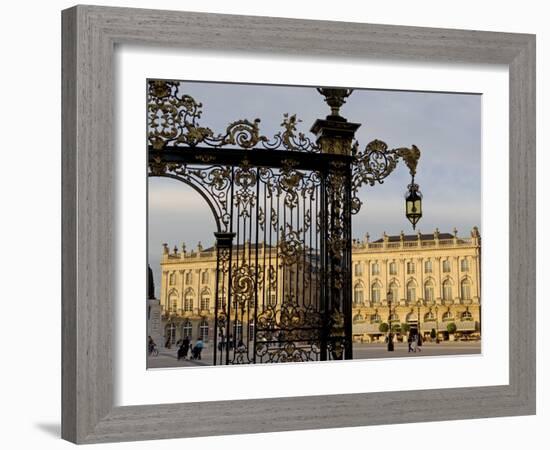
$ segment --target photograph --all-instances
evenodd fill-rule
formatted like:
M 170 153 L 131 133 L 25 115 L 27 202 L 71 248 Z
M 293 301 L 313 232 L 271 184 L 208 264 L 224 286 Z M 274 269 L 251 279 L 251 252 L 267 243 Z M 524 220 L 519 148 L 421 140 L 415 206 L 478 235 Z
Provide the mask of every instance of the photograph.
M 224 83 L 178 80 L 148 79 L 145 86 L 147 106 L 147 251 L 146 348 L 148 369 L 244 364 L 281 363 L 481 354 L 482 338 L 481 299 L 481 95 L 477 93 L 408 91 L 355 88 Z

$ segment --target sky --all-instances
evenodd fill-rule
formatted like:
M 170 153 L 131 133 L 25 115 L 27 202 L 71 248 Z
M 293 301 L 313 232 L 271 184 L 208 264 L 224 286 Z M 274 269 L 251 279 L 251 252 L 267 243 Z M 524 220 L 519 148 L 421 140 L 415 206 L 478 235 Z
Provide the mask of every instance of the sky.
M 436 227 L 442 232 L 451 232 L 456 226 L 459 236 L 468 236 L 473 226 L 481 226 L 481 95 L 474 94 L 398 91 L 355 89 L 339 113 L 350 121 L 362 124 L 356 133 L 360 151 L 373 139 L 385 141 L 389 148 L 408 147 L 414 144 L 422 151 L 415 180 L 423 194 L 423 215 L 414 232 L 404 213 L 404 196 L 410 177 L 407 167 L 401 160 L 394 172 L 381 184 L 363 187 L 360 194 L 363 205 L 361 211 L 352 219 L 352 233 L 354 238 L 362 239 L 368 231 L 371 240 L 379 239 L 384 231 L 389 234 L 412 234 L 419 230 L 423 233 L 432 233 Z M 313 139 L 309 129 L 317 118 L 324 118 L 330 111 L 322 96 L 313 87 L 300 87 L 217 83 L 183 82 L 180 89 L 203 104 L 200 125 L 211 128 L 215 134 L 223 133 L 228 124 L 238 119 L 260 119 L 260 133 L 270 138 L 279 131 L 284 113 L 296 114 L 302 121 L 297 128 Z M 153 270 L 157 295 L 159 287 L 162 244 L 167 242 L 171 249 L 185 242 L 187 249 L 195 248 L 199 241 L 206 247 L 213 245 L 214 220 L 206 202 L 191 188 L 177 180 L 154 177 L 148 179 L 148 259 Z

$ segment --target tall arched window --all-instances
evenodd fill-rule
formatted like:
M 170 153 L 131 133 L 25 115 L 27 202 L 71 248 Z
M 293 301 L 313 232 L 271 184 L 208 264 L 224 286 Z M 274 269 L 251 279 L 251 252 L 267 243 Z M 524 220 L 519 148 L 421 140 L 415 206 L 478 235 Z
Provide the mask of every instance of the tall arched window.
M 468 271 L 469 269 L 469 263 L 468 259 L 465 258 L 461 260 L 461 271 L 464 272 Z
M 442 268 L 443 272 L 447 273 L 451 271 L 451 262 L 448 260 L 444 260 L 442 263 Z
M 209 328 L 208 323 L 206 319 L 204 319 L 200 322 L 199 329 L 199 335 L 201 339 L 205 342 L 208 341 Z
M 471 298 L 470 287 L 471 286 L 470 282 L 467 278 L 463 280 L 462 281 L 460 286 L 461 290 L 461 299 L 464 300 L 468 300 Z
M 187 320 L 183 323 L 182 330 L 182 336 L 183 338 L 188 337 L 186 338 L 192 339 L 192 325 L 190 321 L 188 320 Z
M 169 284 L 171 285 L 175 285 L 176 281 L 176 277 L 175 272 L 171 272 L 169 276 Z
M 424 296 L 426 301 L 430 302 L 434 301 L 434 284 L 432 280 L 427 280 L 424 286 Z
M 391 292 L 393 301 L 398 301 L 398 286 L 396 282 L 392 281 L 389 286 L 389 291 Z
M 354 304 L 359 305 L 363 304 L 364 300 L 363 293 L 363 287 L 362 283 L 357 283 L 354 288 Z
M 395 262 L 391 262 L 389 265 L 389 271 L 390 275 L 397 275 L 397 264 Z
M 416 286 L 414 282 L 415 281 L 410 280 L 407 284 L 407 295 L 406 293 L 407 302 L 415 302 L 416 300 Z
M 173 290 L 169 295 L 168 305 L 169 311 L 175 313 L 177 312 L 178 300 L 178 295 L 177 291 Z
M 189 312 L 193 311 L 193 299 L 194 295 L 192 290 L 188 289 L 185 294 L 184 301 L 184 311 Z
M 425 263 L 425 273 L 432 273 L 432 262 L 431 260 L 427 260 Z
M 210 308 L 210 291 L 206 289 L 201 293 L 200 305 L 200 309 L 203 311 L 208 311 Z
M 209 282 L 209 275 L 208 270 L 206 270 L 202 272 L 201 277 L 201 283 L 204 284 L 208 284 Z
M 360 262 L 355 265 L 355 276 L 361 276 L 363 273 L 363 264 Z
M 371 267 L 372 267 L 371 275 L 379 275 L 380 270 L 378 262 L 374 262 Z
M 379 282 L 376 282 L 372 284 L 371 291 L 371 299 L 373 303 L 377 303 L 380 302 L 380 298 L 381 286 Z
M 447 279 L 447 280 L 444 281 L 442 286 L 443 288 L 443 299 L 446 300 L 452 300 L 452 286 L 451 281 Z
M 185 274 L 185 283 L 188 285 L 192 284 L 193 281 L 192 272 L 190 271 Z
M 175 344 L 176 340 L 176 325 L 173 323 L 169 323 L 166 327 L 166 339 L 169 343 L 171 345 Z

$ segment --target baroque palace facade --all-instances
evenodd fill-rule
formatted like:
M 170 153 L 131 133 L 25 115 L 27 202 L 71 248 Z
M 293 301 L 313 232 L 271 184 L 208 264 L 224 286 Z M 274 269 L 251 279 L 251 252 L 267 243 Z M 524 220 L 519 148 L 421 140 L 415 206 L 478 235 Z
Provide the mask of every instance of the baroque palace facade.
M 481 289 L 480 282 L 481 240 L 478 229 L 474 226 L 469 237 L 458 237 L 456 229 L 452 233 L 441 233 L 437 230 L 431 234 L 398 235 L 392 236 L 384 234 L 382 238 L 371 242 L 367 233 L 364 240 L 354 240 L 352 247 L 353 325 L 354 341 L 370 342 L 383 340 L 387 334 L 382 324 L 390 324 L 396 336 L 405 335 L 407 330 L 419 330 L 427 340 L 437 331 L 438 339 L 449 339 L 448 325 L 452 323 L 457 335 L 474 338 L 480 337 L 480 305 Z M 161 263 L 161 278 L 160 301 L 164 340 L 174 343 L 185 335 L 194 340 L 200 337 L 206 342 L 213 339 L 216 277 L 216 248 L 203 249 L 200 243 L 195 250 L 186 251 L 184 244 L 179 252 L 176 246 L 172 252 L 165 243 Z M 248 324 L 242 323 L 236 331 L 237 336 L 251 335 L 251 331 L 242 329 Z M 268 296 L 282 296 L 282 292 L 268 292 Z

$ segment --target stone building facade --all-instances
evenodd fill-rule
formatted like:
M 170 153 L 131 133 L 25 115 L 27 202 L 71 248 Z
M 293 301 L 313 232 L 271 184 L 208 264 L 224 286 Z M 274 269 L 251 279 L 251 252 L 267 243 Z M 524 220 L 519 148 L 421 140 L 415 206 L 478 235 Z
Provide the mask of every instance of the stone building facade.
M 384 339 L 386 334 L 383 330 L 382 323 L 391 323 L 397 337 L 409 329 L 414 332 L 418 327 L 427 340 L 435 329 L 440 340 L 449 338 L 446 326 L 451 323 L 455 324 L 458 336 L 480 337 L 480 258 L 481 240 L 478 230 L 475 226 L 468 237 L 458 237 L 456 230 L 452 233 L 439 233 L 389 236 L 384 233 L 381 239 L 371 242 L 367 234 L 363 241 L 354 241 L 352 245 L 353 325 L 354 341 L 370 342 Z M 200 243 L 195 250 L 187 251 L 184 245 L 171 251 L 165 243 L 161 263 L 160 301 L 164 331 L 164 340 L 174 343 L 185 335 L 194 340 L 200 336 L 206 343 L 213 339 L 216 283 L 216 252 L 214 248 L 203 249 Z M 263 288 L 262 297 L 283 297 L 283 284 L 279 284 L 279 292 L 270 291 L 267 287 Z M 265 252 L 274 250 L 261 248 L 259 258 Z M 391 292 L 391 314 L 387 296 Z M 238 325 L 245 328 L 251 325 L 244 323 Z M 243 335 L 250 331 L 237 330 Z
M 480 338 L 481 267 L 480 263 L 481 239 L 478 230 L 475 226 L 468 237 L 458 237 L 456 229 L 453 233 L 441 233 L 437 230 L 432 234 L 425 234 L 388 236 L 384 233 L 381 239 L 371 242 L 368 236 L 362 241 L 354 241 L 352 253 L 353 271 L 353 332 L 355 340 L 370 342 L 385 338 L 385 332 L 381 331 L 381 323 L 391 324 L 397 335 L 404 334 L 409 329 L 416 333 L 419 327 L 424 338 L 428 339 L 436 332 L 439 339 L 449 339 L 448 325 L 452 323 L 456 328 L 456 333 L 451 333 L 450 338 L 461 337 Z M 391 314 L 388 299 L 388 295 L 391 299 Z

